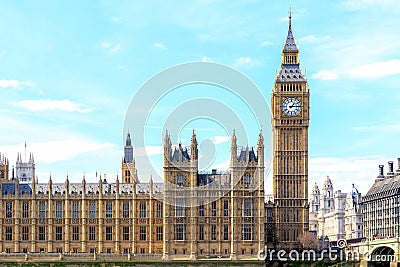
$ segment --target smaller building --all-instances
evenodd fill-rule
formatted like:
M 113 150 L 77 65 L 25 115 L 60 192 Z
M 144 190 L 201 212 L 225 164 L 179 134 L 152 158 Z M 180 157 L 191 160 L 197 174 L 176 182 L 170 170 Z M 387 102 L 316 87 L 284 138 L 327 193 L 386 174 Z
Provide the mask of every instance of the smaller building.
M 310 226 L 310 231 L 317 235 L 318 237 L 326 239 L 327 237 L 331 242 L 343 239 L 349 240 L 362 238 L 363 234 L 362 230 L 362 226 L 361 195 L 354 186 L 354 183 L 350 193 L 345 193 L 340 190 L 334 191 L 333 185 L 331 180 L 328 175 L 325 180 L 321 192 L 317 184 L 315 184 L 312 190 L 310 198 L 310 211 L 309 216 Z
M 395 173 L 394 170 L 393 161 L 389 161 L 388 164 L 389 169 L 387 174 L 384 176 L 384 165 L 379 165 L 379 174 L 375 180 L 375 181 L 363 199 L 364 227 L 364 235 L 370 240 L 398 236 L 399 232 L 398 228 L 400 215 L 400 158 L 398 158 L 398 168 Z

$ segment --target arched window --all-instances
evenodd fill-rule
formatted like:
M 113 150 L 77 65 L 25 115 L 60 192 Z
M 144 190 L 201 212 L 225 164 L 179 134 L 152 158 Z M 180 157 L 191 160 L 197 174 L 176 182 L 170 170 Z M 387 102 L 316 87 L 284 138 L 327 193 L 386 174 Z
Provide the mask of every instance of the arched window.
M 179 174 L 178 176 L 177 174 L 176 183 L 178 186 L 184 186 L 185 184 L 185 177 L 181 174 Z

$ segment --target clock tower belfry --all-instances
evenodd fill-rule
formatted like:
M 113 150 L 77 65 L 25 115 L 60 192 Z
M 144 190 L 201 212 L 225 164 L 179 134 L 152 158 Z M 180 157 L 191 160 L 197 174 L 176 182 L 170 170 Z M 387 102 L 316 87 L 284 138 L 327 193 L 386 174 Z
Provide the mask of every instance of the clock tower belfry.
M 299 248 L 300 244 L 298 240 L 299 236 L 308 231 L 308 154 L 309 99 L 309 91 L 306 78 L 302 74 L 299 64 L 299 51 L 295 42 L 292 30 L 291 15 L 290 11 L 289 22 L 289 27 L 286 41 L 283 47 L 281 67 L 278 75 L 276 76 L 274 86 L 271 96 L 273 140 L 273 192 L 275 204 L 274 217 L 275 228 L 274 238 L 274 242 L 277 247 L 284 248 Z

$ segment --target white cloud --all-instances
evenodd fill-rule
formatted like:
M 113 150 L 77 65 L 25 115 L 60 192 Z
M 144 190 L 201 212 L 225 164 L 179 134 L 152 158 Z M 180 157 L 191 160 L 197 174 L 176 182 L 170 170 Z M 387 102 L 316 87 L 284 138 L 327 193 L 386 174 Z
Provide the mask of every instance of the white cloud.
M 36 163 L 40 162 L 47 163 L 51 163 L 68 160 L 79 155 L 95 151 L 99 151 L 110 148 L 115 148 L 115 145 L 108 143 L 104 143 L 96 142 L 91 139 L 69 139 L 67 140 L 63 140 L 42 142 L 28 143 L 28 152 L 32 152 Z M 24 144 L 1 146 L 0 149 L 11 161 L 17 157 L 17 153 L 22 151 L 20 150 L 24 148 Z
M 135 149 L 135 156 L 140 157 L 145 156 L 158 155 L 163 154 L 163 146 L 146 146 L 144 147 L 139 147 Z
M 210 62 L 213 60 L 209 57 L 205 56 L 204 55 L 201 59 L 202 62 Z
M 228 136 L 214 136 L 213 138 L 212 136 L 212 141 L 215 145 L 228 142 L 230 139 L 230 137 Z
M 103 42 L 102 41 L 101 46 L 104 48 L 108 50 L 112 53 L 114 54 L 119 52 L 121 48 L 121 44 L 118 43 L 114 45 L 108 42 Z
M 199 38 L 201 41 L 206 41 L 211 39 L 211 35 L 207 34 L 201 34 L 200 33 Z
M 156 49 L 157 48 L 161 50 L 167 50 L 167 48 L 164 44 L 160 43 L 156 43 L 153 45 Z
M 323 70 L 311 75 L 312 79 L 321 80 L 335 80 L 339 78 L 339 77 L 338 73 L 334 70 Z
M 354 68 L 349 71 L 350 76 L 356 78 L 375 78 L 382 77 L 390 75 L 400 74 L 400 60 L 396 59 L 392 59 L 394 60 L 376 62 L 374 63 L 362 65 L 358 67 Z
M 114 16 L 112 17 L 111 18 L 111 22 L 114 23 L 120 23 L 121 22 L 121 18 L 119 17 Z
M 260 46 L 264 47 L 265 46 L 272 45 L 273 43 L 269 41 L 262 41 L 264 42 L 260 43 Z
M 378 165 L 384 163 L 388 160 L 377 156 L 371 156 L 370 157 L 326 158 L 322 157 L 310 158 L 309 163 L 309 187 L 312 188 L 316 181 L 320 189 L 327 175 L 331 178 L 335 190 L 342 190 L 342 192 L 350 192 L 353 182 L 362 194 L 365 194 L 373 183 L 378 172 Z
M 111 44 L 107 42 L 102 42 L 101 45 L 103 48 L 110 48 L 111 46 Z
M 262 66 L 262 63 L 260 61 L 252 59 L 249 57 L 240 57 L 235 61 L 233 65 L 236 67 L 253 67 Z
M 26 81 L 10 80 L 0 80 L 0 87 L 5 88 L 9 88 L 9 87 L 13 88 L 20 89 L 24 86 L 28 86 L 30 87 L 34 86 L 34 83 L 30 81 Z
M 120 51 L 121 45 L 119 44 L 117 44 L 113 46 L 110 51 L 113 53 L 116 53 Z
M 389 124 L 387 125 L 380 125 L 362 126 L 352 127 L 351 129 L 354 131 L 376 131 L 383 132 L 396 131 L 400 131 L 400 124 Z
M 55 110 L 70 112 L 79 112 L 83 113 L 92 111 L 92 109 L 88 108 L 82 108 L 81 104 L 76 103 L 72 102 L 69 100 L 57 100 L 45 99 L 42 99 L 38 100 L 26 100 L 20 101 L 15 103 L 16 106 L 19 106 L 31 111 L 57 111 Z

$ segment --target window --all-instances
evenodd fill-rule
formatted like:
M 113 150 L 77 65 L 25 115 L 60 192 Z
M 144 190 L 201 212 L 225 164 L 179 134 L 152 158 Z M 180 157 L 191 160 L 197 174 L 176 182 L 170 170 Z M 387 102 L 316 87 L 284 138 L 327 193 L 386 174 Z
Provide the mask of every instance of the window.
M 273 218 L 272 214 L 272 210 L 267 210 L 267 222 L 272 223 L 272 216 Z
M 156 229 L 156 240 L 159 241 L 163 240 L 163 226 L 157 226 Z
M 146 228 L 148 227 L 144 226 L 140 226 L 140 235 L 139 237 L 141 241 L 145 241 L 146 239 L 146 231 L 147 229 Z
M 147 207 L 146 202 L 142 202 L 144 201 L 140 202 L 140 218 L 146 218 L 146 209 Z
M 161 202 L 157 202 L 156 209 L 156 217 L 158 218 L 162 218 L 163 216 L 163 204 Z
M 145 254 L 146 253 L 146 249 L 144 248 L 140 248 L 140 254 Z
M 57 249 L 56 247 L 56 253 L 62 253 L 62 247 L 58 247 Z
M 127 201 L 123 203 L 123 218 L 129 218 L 130 203 Z
M 130 253 L 130 249 L 128 248 L 124 248 L 123 251 L 124 254 L 126 254 Z
M 199 216 L 203 217 L 204 215 L 204 203 L 202 200 L 199 207 Z
M 13 215 L 12 202 L 7 202 L 6 205 L 6 218 L 12 218 Z
M 72 249 L 73 253 L 78 253 L 78 251 L 79 253 L 78 248 L 74 248 Z
M 106 218 L 112 218 L 112 202 L 106 202 Z
M 396 181 L 394 181 L 393 183 L 392 181 L 392 185 L 391 183 L 390 189 L 394 188 L 395 184 L 396 186 Z
M 199 240 L 204 240 L 204 225 L 199 225 Z
M 211 238 L 212 240 L 216 240 L 217 235 L 216 230 L 217 226 L 216 228 L 216 225 L 211 225 Z
M 29 203 L 28 201 L 24 201 L 22 204 L 22 218 L 29 218 Z
M 382 187 L 381 192 L 382 192 L 386 189 L 387 185 L 388 184 L 384 184 Z
M 224 231 L 223 236 L 224 240 L 228 240 L 229 238 L 229 226 L 228 225 L 224 225 Z
M 56 234 L 56 240 L 63 240 L 62 236 L 63 234 L 62 227 L 58 226 L 56 228 L 55 226 Z
M 213 201 L 212 204 L 212 211 L 211 212 L 213 217 L 215 217 L 217 213 L 216 208 L 217 204 L 216 201 Z
M 6 240 L 11 241 L 12 239 L 12 226 L 6 226 Z
M 185 178 L 184 176 L 180 174 L 180 175 L 177 176 L 177 179 L 176 184 L 179 186 L 184 186 L 185 182 Z
M 29 240 L 29 227 L 27 226 L 23 226 L 22 229 L 22 240 L 27 241 L 25 240 Z
M 56 218 L 59 218 L 57 219 L 64 217 L 62 216 L 63 210 L 63 203 L 61 201 L 57 201 L 56 204 Z
M 245 224 L 244 226 L 243 224 L 242 235 L 242 240 L 253 240 L 253 237 L 254 229 L 253 225 Z
M 112 240 L 112 226 L 107 226 L 106 229 L 106 240 Z
M 79 239 L 79 226 L 73 226 L 72 229 L 72 240 L 74 241 L 78 241 Z
M 228 216 L 229 212 L 229 204 L 228 200 L 224 200 L 224 216 Z
M 186 216 L 185 199 L 181 198 L 175 200 L 175 217 L 184 217 Z
M 253 209 L 253 200 L 244 200 L 243 203 L 243 216 L 245 217 L 249 217 L 254 216 Z
M 42 201 L 40 201 L 39 204 L 39 218 L 46 218 L 46 202 Z
M 249 175 L 245 175 L 243 178 L 243 183 L 244 187 L 250 187 L 251 183 L 251 179 L 252 180 L 250 176 Z
M 96 227 L 94 226 L 89 226 L 89 240 L 91 241 L 96 240 Z
M 111 254 L 112 253 L 112 249 L 111 248 L 107 248 L 106 251 L 106 253 Z
M 89 218 L 96 218 L 97 214 L 96 216 L 97 209 L 96 204 L 95 202 L 91 202 L 89 206 Z
M 184 224 L 175 224 L 174 227 L 174 240 L 186 240 L 186 225 Z
M 129 227 L 123 227 L 123 240 L 130 240 L 130 236 L 129 231 L 130 233 L 129 229 L 130 231 Z
M 77 201 L 73 201 L 72 204 L 72 218 L 79 218 L 79 202 Z
M 45 226 L 39 226 L 38 229 L 38 240 L 42 241 L 46 239 L 46 231 Z

